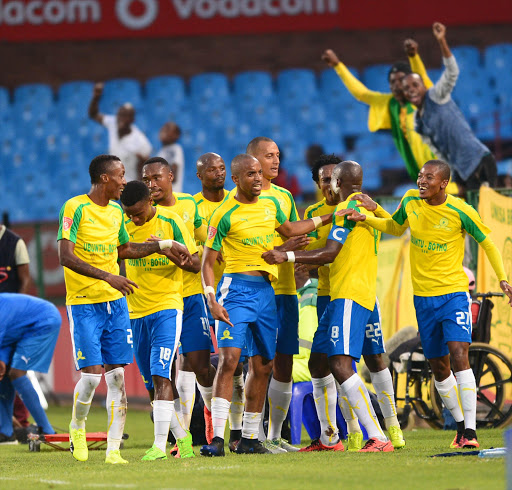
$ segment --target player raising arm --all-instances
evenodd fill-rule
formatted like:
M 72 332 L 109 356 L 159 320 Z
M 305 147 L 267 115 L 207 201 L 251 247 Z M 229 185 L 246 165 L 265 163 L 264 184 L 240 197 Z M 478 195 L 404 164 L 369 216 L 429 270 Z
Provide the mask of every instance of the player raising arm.
M 201 454 L 208 456 L 224 456 L 224 430 L 230 406 L 234 373 L 240 357 L 241 349 L 247 344 L 250 374 L 246 386 L 246 405 L 243 417 L 242 438 L 236 449 L 236 453 L 269 453 L 258 441 L 259 424 L 269 376 L 276 349 L 277 317 L 275 298 L 270 279 L 278 275 L 278 267 L 267 264 L 261 257 L 263 253 L 273 248 L 275 231 L 286 237 L 305 234 L 330 221 L 331 214 L 309 220 L 290 223 L 282 211 L 277 200 L 270 196 L 260 196 L 262 188 L 262 168 L 258 160 L 246 153 L 234 158 L 231 165 L 232 176 L 237 188 L 215 211 L 211 218 L 202 263 L 202 278 L 205 292 L 212 315 L 217 321 L 217 336 L 219 348 L 219 364 L 213 387 L 212 410 L 214 437 L 212 443 L 201 448 Z M 214 265 L 221 247 L 226 263 L 225 273 L 218 286 L 217 298 L 214 289 Z
M 476 211 L 462 200 L 446 194 L 445 190 L 450 178 L 450 166 L 441 160 L 430 160 L 420 171 L 417 182 L 418 190 L 410 190 L 404 196 L 399 207 L 391 218 L 385 219 L 365 215 L 354 210 L 345 210 L 346 217 L 351 220 L 365 223 L 377 230 L 398 236 L 402 235 L 408 227 L 411 231 L 410 263 L 416 313 L 423 349 L 432 369 L 435 379 L 435 385 L 445 405 L 449 409 L 457 423 L 457 434 L 451 444 L 451 448 L 479 448 L 476 433 L 476 382 L 469 363 L 468 354 L 472 328 L 467 277 L 462 266 L 464 251 L 465 234 L 469 233 L 484 250 L 512 307 L 512 288 L 508 282 L 500 253 L 489 236 L 491 230 L 484 224 Z M 377 205 L 372 201 L 366 198 L 363 206 L 370 210 Z M 450 361 L 454 369 L 455 377 L 451 371 Z

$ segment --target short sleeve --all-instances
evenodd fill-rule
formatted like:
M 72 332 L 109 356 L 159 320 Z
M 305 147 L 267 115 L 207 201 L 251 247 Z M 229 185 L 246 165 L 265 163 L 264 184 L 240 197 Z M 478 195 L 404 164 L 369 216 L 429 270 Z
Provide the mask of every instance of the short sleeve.
M 82 210 L 83 206 L 81 205 L 77 207 L 72 201 L 67 201 L 61 209 L 59 217 L 59 227 L 57 240 L 66 239 L 76 244 L 78 228 L 82 217 Z
M 24 241 L 20 238 L 17 243 L 16 245 L 15 252 L 15 259 L 16 265 L 20 265 L 29 264 L 30 260 L 28 252 L 27 247 Z
M 203 223 L 203 221 L 199 213 L 199 210 L 197 204 L 195 200 L 193 200 L 195 208 L 194 215 L 194 228 L 196 229 L 201 227 Z
M 118 242 L 119 242 L 118 246 L 126 244 L 129 240 L 129 236 L 125 225 L 124 214 L 121 210 L 121 223 L 118 236 Z
M 274 203 L 276 207 L 276 227 L 278 227 L 288 220 L 288 219 L 282 210 L 277 200 L 273 200 Z
M 407 221 L 408 217 L 406 210 L 407 203 L 412 199 L 415 199 L 409 195 L 410 191 L 408 191 L 403 197 L 396 211 L 392 214 L 392 219 L 400 225 L 402 226 Z
M 217 251 L 221 250 L 223 241 L 231 227 L 231 215 L 238 206 L 235 206 L 224 215 L 219 208 L 214 212 L 210 220 L 207 237 L 205 244 L 205 246 Z
M 111 130 L 109 129 L 115 128 L 116 124 L 116 116 L 112 115 L 103 115 L 102 124 L 104 126 L 108 129 Z

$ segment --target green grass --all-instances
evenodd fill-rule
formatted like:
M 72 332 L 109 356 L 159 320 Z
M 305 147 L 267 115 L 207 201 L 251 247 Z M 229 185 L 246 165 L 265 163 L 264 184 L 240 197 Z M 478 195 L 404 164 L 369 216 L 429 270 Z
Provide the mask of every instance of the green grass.
M 222 488 L 227 489 L 336 488 L 375 489 L 379 488 L 426 489 L 478 489 L 505 488 L 504 459 L 480 459 L 475 456 L 444 458 L 429 458 L 435 453 L 448 452 L 453 433 L 429 429 L 421 429 L 405 432 L 407 447 L 399 452 L 382 454 L 317 453 L 240 456 L 227 453 L 226 458 L 205 458 L 198 455 L 196 459 L 162 461 L 142 463 L 140 459 L 153 442 L 153 427 L 147 412 L 130 410 L 125 430 L 130 435 L 122 454 L 131 464 L 114 466 L 104 464 L 105 451 L 91 451 L 88 462 L 82 464 L 74 460 L 69 452 L 59 451 L 43 446 L 40 453 L 30 452 L 27 445 L 0 446 L 0 488 L 12 489 L 45 488 L 98 488 L 211 489 Z M 93 407 L 87 422 L 88 431 L 101 431 L 106 429 L 106 412 L 99 407 Z M 502 430 L 480 430 L 479 437 L 482 448 L 503 446 Z M 52 407 L 48 416 L 56 427 L 68 426 L 71 411 L 70 407 Z

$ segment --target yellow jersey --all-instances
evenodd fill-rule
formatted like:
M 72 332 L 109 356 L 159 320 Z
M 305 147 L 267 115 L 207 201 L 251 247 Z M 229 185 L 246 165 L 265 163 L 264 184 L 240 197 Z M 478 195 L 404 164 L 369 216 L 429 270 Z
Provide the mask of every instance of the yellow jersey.
M 198 211 L 203 223 L 203 225 L 207 226 L 212 215 L 215 210 L 222 202 L 213 202 L 206 199 L 201 192 L 200 192 L 193 196 L 196 202 L 198 209 Z M 225 268 L 225 262 L 220 263 L 217 261 L 215 261 L 214 268 L 214 279 L 215 277 L 214 287 L 216 288 L 221 278 Z M 196 242 L 200 247 L 204 246 L 205 240 Z M 224 189 L 224 200 L 229 193 L 230 192 Z M 202 256 L 202 251 L 200 248 L 200 256 Z
M 176 309 L 183 310 L 183 271 L 165 256 L 161 254 L 155 253 L 143 258 L 125 260 L 127 277 L 135 282 L 139 287 L 134 289 L 134 293 L 127 296 L 129 311 L 131 319 L 141 318 L 166 309 Z M 126 228 L 131 240 L 135 242 L 145 242 L 152 234 L 162 239 L 172 239 L 186 246 L 191 254 L 198 252 L 196 246 L 182 219 L 175 213 L 167 208 L 158 207 L 154 216 L 147 222 L 141 226 L 137 226 L 125 216 Z
M 115 275 L 119 275 L 118 256 L 118 246 L 123 245 L 129 241 L 124 222 L 123 211 L 117 203 L 110 201 L 107 206 L 100 206 L 96 204 L 86 195 L 80 195 L 66 201 L 60 211 L 58 236 L 57 240 L 65 239 L 75 243 L 74 254 L 80 259 L 92 266 Z M 66 289 L 66 305 L 91 304 L 113 301 L 121 298 L 123 294 L 102 280 L 85 276 L 64 267 L 64 274 Z
M 241 203 L 235 199 L 236 193 L 231 193 L 214 212 L 210 219 L 208 230 L 208 235 L 205 246 L 217 251 L 223 250 L 224 258 L 226 264 L 225 273 L 235 273 L 259 270 L 268 272 L 274 279 L 278 277 L 278 265 L 268 265 L 261 256 L 265 252 L 273 249 L 275 229 L 288 220 L 279 206 L 277 199 L 269 196 L 259 197 L 257 202 L 249 204 Z
M 330 266 L 330 291 L 331 301 L 337 299 L 350 299 L 372 312 L 376 301 L 376 289 L 378 258 L 378 247 L 380 239 L 380 233 L 365 222 L 357 223 L 335 213 L 341 210 L 353 208 L 368 216 L 374 216 L 374 213 L 358 206 L 358 201 L 351 198 L 361 192 L 355 192 L 337 206 L 333 218 L 333 223 L 328 238 L 344 245 L 333 262 Z
M 206 229 L 203 224 L 198 212 L 197 205 L 192 195 L 185 193 L 180 193 L 172 192 L 176 203 L 172 206 L 164 206 L 158 205 L 157 208 L 166 208 L 177 214 L 183 221 L 187 229 L 192 237 L 198 237 L 196 230 Z M 201 283 L 200 273 L 195 274 L 187 271 L 183 271 L 183 297 L 188 297 L 197 294 L 203 294 L 203 289 Z M 203 234 L 199 233 L 204 240 L 205 230 Z
M 298 215 L 295 203 L 293 197 L 289 191 L 272 183 L 270 189 L 261 191 L 261 196 L 268 196 L 273 197 L 277 200 L 282 211 L 290 222 L 298 221 Z M 286 262 L 278 265 L 279 275 L 277 281 L 271 282 L 276 295 L 297 295 L 293 263 Z M 282 237 L 279 233 L 275 233 L 274 248 L 283 244 L 288 238 Z
M 483 222 L 475 209 L 460 199 L 448 194 L 444 204 L 435 206 L 429 205 L 425 200 L 420 198 L 418 190 L 411 189 L 407 191 L 392 218 L 387 220 L 367 219 L 369 225 L 393 234 L 402 234 L 409 226 L 411 233 L 410 258 L 412 279 L 414 294 L 420 296 L 436 296 L 458 292 L 468 292 L 468 280 L 462 266 L 466 231 L 479 243 L 483 242 L 491 231 Z
M 306 249 L 310 250 L 319 248 L 323 248 L 326 244 L 327 237 L 329 236 L 330 228 L 327 224 L 308 234 L 308 235 L 312 240 Z M 308 219 L 326 214 L 332 213 L 336 210 L 336 205 L 327 205 L 325 197 L 320 201 L 310 206 L 306 209 L 304 217 Z M 330 296 L 329 268 L 328 265 L 318 267 L 318 296 Z

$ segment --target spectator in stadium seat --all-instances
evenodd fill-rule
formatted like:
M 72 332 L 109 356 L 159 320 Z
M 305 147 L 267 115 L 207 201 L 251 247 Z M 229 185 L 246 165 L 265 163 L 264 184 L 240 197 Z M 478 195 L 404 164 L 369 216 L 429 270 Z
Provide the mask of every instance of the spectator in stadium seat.
M 184 154 L 182 146 L 177 141 L 181 135 L 181 129 L 175 122 L 166 122 L 161 128 L 159 134 L 159 138 L 163 146 L 162 147 L 157 156 L 164 158 L 170 165 L 172 171 L 173 177 L 172 185 L 175 192 L 183 192 L 184 172 L 185 172 L 184 161 Z
M 136 180 L 140 180 L 142 167 L 143 162 L 148 159 L 152 150 L 152 147 L 148 139 L 140 129 L 134 124 L 135 118 L 135 108 L 129 103 L 125 103 L 119 108 L 116 116 L 112 115 L 106 115 L 99 112 L 99 101 L 103 93 L 104 83 L 97 83 L 94 87 L 93 95 L 89 107 L 89 117 L 106 127 L 108 131 L 109 148 L 108 152 L 119 157 L 125 166 L 126 173 L 125 177 L 127 181 Z
M 429 145 L 438 158 L 445 160 L 452 167 L 454 180 L 459 185 L 459 193 L 463 195 L 466 190 L 478 189 L 482 183 L 486 182 L 492 186 L 496 186 L 497 180 L 497 165 L 494 157 L 488 148 L 475 136 L 463 115 L 451 97 L 451 93 L 454 88 L 458 77 L 459 71 L 455 58 L 451 52 L 446 39 L 446 27 L 437 21 L 433 26 L 433 33 L 439 44 L 443 58 L 445 68 L 441 77 L 432 88 L 426 86 L 420 74 L 412 73 L 405 76 L 402 83 L 405 96 L 413 104 L 417 107 L 415 126 L 416 130 Z
M 18 392 L 34 418 L 42 433 L 49 434 L 55 433 L 42 407 L 37 393 L 26 375 L 28 369 L 46 373 L 50 365 L 60 328 L 61 322 L 60 314 L 54 305 L 44 300 L 23 294 L 9 293 L 0 293 L 0 311 L 2 311 L 2 320 L 0 324 L 0 382 L 2 395 L 0 399 L 0 443 L 15 443 L 12 421 L 14 397 L 14 389 Z
M 408 39 L 405 44 L 411 67 L 406 62 L 397 62 L 392 65 L 387 76 L 391 93 L 383 93 L 370 90 L 352 75 L 349 70 L 339 59 L 336 53 L 332 49 L 325 50 L 321 59 L 334 69 L 350 93 L 359 101 L 369 105 L 368 127 L 371 132 L 382 130 L 390 130 L 396 147 L 405 163 L 408 174 L 412 180 L 416 181 L 419 170 L 425 162 L 433 158 L 433 153 L 414 130 L 414 121 L 415 107 L 406 100 L 402 87 L 402 79 L 413 70 L 420 74 L 426 86 L 431 87 L 432 85 L 422 61 L 418 53 L 418 44 L 413 40 Z

